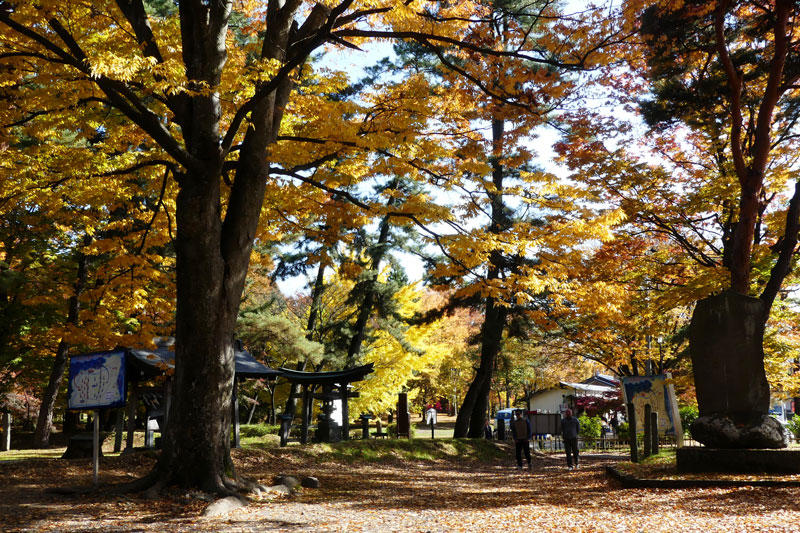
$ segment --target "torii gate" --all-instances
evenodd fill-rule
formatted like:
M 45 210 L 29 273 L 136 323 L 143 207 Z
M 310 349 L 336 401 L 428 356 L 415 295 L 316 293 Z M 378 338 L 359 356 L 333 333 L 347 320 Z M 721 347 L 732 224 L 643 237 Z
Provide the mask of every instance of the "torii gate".
M 280 375 L 292 383 L 301 385 L 303 389 L 303 404 L 301 436 L 300 441 L 304 444 L 308 442 L 308 432 L 314 399 L 322 400 L 323 404 L 318 433 L 321 441 L 328 442 L 339 441 L 341 436 L 346 440 L 349 436 L 349 415 L 348 398 L 359 396 L 357 392 L 350 392 L 346 389 L 350 383 L 363 380 L 365 376 L 373 372 L 373 362 L 368 364 L 339 371 L 313 372 L 298 371 L 282 367 L 278 369 Z M 333 408 L 332 402 L 339 398 L 342 403 L 342 423 L 341 432 L 336 424 L 330 418 Z M 287 420 L 281 430 L 281 444 L 285 445 L 291 421 Z M 322 393 L 312 394 L 315 386 L 322 386 Z

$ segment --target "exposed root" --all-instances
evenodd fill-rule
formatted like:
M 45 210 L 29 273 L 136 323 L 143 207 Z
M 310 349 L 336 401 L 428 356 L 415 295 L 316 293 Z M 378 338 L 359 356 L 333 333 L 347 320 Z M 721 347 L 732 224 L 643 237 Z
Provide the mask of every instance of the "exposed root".
M 143 477 L 129 482 L 112 486 L 111 489 L 113 492 L 122 494 L 127 493 L 140 492 L 148 490 L 158 481 L 158 473 L 154 470 Z

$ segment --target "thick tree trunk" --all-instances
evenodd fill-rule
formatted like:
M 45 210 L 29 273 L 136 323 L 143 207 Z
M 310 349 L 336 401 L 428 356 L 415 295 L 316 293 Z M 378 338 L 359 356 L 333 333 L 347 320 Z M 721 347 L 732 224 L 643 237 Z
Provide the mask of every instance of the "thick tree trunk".
M 221 252 L 222 228 L 219 210 L 219 188 L 216 178 L 200 178 L 186 179 L 178 196 L 177 207 L 178 238 L 177 243 L 177 270 L 176 363 L 175 392 L 165 446 L 157 468 L 164 482 L 216 492 L 235 488 L 230 455 L 231 398 L 234 374 L 233 333 L 240 291 L 235 293 L 227 282 L 228 275 L 244 276 L 247 272 L 230 272 Z
M 219 97 L 214 91 L 193 97 L 181 124 L 188 151 L 196 163 L 177 177 L 180 188 L 176 208 L 178 230 L 177 241 L 176 390 L 164 449 L 154 472 L 159 484 L 171 483 L 218 493 L 228 493 L 248 485 L 236 477 L 230 455 L 231 394 L 234 376 L 233 332 L 263 202 L 268 174 L 268 147 L 275 143 L 292 85 L 288 74 L 267 89 L 262 83 L 256 89 L 262 96 L 251 102 L 247 129 L 238 151 L 239 156 L 223 220 L 220 191 L 224 157 L 219 129 L 221 115 Z M 226 56 L 224 43 L 232 2 L 213 2 L 202 8 L 181 5 L 180 13 L 184 61 L 189 79 L 213 88 L 218 87 Z M 269 2 L 262 58 L 286 61 L 291 40 L 317 30 L 324 23 L 326 10 L 315 8 L 294 37 L 290 31 L 300 3 L 279 7 L 277 2 Z M 299 54 L 300 64 L 307 56 L 308 50 Z
M 763 340 L 768 308 L 762 300 L 728 291 L 698 302 L 690 323 L 690 348 L 700 417 L 692 424 L 692 434 L 695 439 L 711 447 L 738 448 L 763 447 L 776 448 L 785 447 L 784 433 L 779 423 L 767 415 L 769 406 L 770 392 L 764 368 Z
M 57 348 L 48 383 L 43 394 L 34 435 L 34 448 L 44 448 L 48 446 L 51 433 L 54 408 L 58 393 L 68 361 L 69 344 L 62 338 Z M 69 298 L 66 325 L 77 325 L 80 309 L 80 297 L 86 285 L 88 274 L 88 258 L 80 251 L 77 256 L 77 272 L 73 295 Z M 84 246 L 88 246 L 93 239 L 89 236 L 85 236 L 83 240 Z

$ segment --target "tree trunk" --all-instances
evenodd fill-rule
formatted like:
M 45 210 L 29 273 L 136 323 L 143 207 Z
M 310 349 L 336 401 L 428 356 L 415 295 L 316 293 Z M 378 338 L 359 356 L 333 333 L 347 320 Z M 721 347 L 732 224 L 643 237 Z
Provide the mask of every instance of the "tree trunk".
M 186 180 L 178 195 L 177 208 L 178 237 L 177 242 L 177 290 L 175 392 L 165 446 L 158 467 L 164 482 L 216 492 L 234 488 L 230 458 L 231 398 L 234 374 L 233 334 L 240 291 L 235 291 L 226 274 L 241 277 L 246 274 L 246 263 L 239 272 L 231 272 L 221 253 L 222 231 L 219 214 L 218 180 L 214 178 Z
M 493 297 L 486 297 L 484 321 L 481 330 L 481 349 L 480 364 L 475 377 L 466 394 L 454 428 L 454 437 L 481 438 L 483 431 L 491 385 L 492 373 L 497 355 L 500 351 L 503 333 L 506 321 L 507 309 L 498 305 Z M 486 189 L 486 193 L 490 200 L 492 217 L 488 230 L 491 234 L 500 234 L 509 228 L 509 222 L 503 198 L 503 190 L 504 169 L 500 162 L 503 153 L 504 119 L 492 119 L 492 189 Z M 492 282 L 501 279 L 502 252 L 494 250 L 490 255 L 487 281 Z
M 43 394 L 34 435 L 34 448 L 46 448 L 49 444 L 52 427 L 52 423 L 54 408 L 60 386 L 68 361 L 69 344 L 62 338 L 58 346 L 48 382 Z M 68 305 L 67 325 L 76 325 L 78 321 L 80 308 L 80 297 L 85 287 L 88 275 L 88 259 L 80 250 L 77 255 L 77 274 L 73 293 L 69 300 Z M 92 237 L 86 235 L 83 240 L 83 245 L 87 246 L 92 242 Z
M 729 291 L 699 301 L 695 309 L 690 326 L 690 347 L 700 417 L 725 413 L 743 421 L 755 415 L 766 414 L 769 407 L 769 388 L 764 368 L 763 336 L 768 315 L 761 300 Z
M 364 295 L 357 319 L 353 328 L 354 332 L 348 347 L 346 366 L 354 365 L 365 337 L 367 322 L 372 313 L 375 303 L 377 278 L 379 274 L 380 265 L 385 255 L 390 233 L 390 217 L 385 215 L 379 226 L 379 235 L 377 243 L 371 255 L 370 268 L 370 279 L 365 283 Z M 397 189 L 400 179 L 394 179 L 387 188 L 391 190 Z M 387 207 L 391 207 L 397 202 L 393 195 L 387 202 Z
M 324 279 L 325 265 L 321 262 L 319 265 L 317 274 L 312 292 L 312 297 L 307 325 L 307 332 L 306 336 L 307 340 L 313 340 L 313 335 L 319 315 L 322 296 L 324 291 Z M 290 392 L 284 410 L 285 414 L 290 414 L 294 417 L 297 407 L 297 401 L 301 392 L 301 385 L 293 382 L 290 386 Z M 305 370 L 308 361 L 302 361 L 297 363 L 296 370 L 301 371 Z
M 698 301 L 690 325 L 690 348 L 700 417 L 692 424 L 692 434 L 695 439 L 711 447 L 739 448 L 762 447 L 779 448 L 785 446 L 784 434 L 779 424 L 768 416 L 770 392 L 764 366 L 763 338 L 769 309 L 761 299 L 745 296 L 732 291 Z
M 468 389 L 457 417 L 454 429 L 454 437 L 459 438 L 463 437 L 478 438 L 482 436 L 488 403 L 493 368 L 495 359 L 500 350 L 507 311 L 504 307 L 496 305 L 493 298 L 487 298 L 486 311 L 485 317 L 481 332 L 481 350 L 480 365 L 477 370 L 476 375 Z

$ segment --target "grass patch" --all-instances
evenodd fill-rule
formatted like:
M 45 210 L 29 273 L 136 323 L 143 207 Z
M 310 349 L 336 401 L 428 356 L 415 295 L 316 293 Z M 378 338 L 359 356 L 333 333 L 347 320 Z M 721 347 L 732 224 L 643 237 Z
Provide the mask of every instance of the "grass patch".
M 33 459 L 54 459 L 59 458 L 63 455 L 65 448 L 49 448 L 47 449 L 32 449 L 12 450 L 4 452 L 0 452 L 0 462 L 5 461 L 13 461 Z
M 261 437 L 272 434 L 274 435 L 278 435 L 280 427 L 279 425 L 261 424 L 242 424 L 240 427 L 240 437 Z
M 245 448 L 249 447 L 267 449 L 279 447 L 280 443 L 280 436 L 276 434 L 264 434 L 266 435 L 242 436 L 240 434 L 240 445 Z
M 621 473 L 628 474 L 640 479 L 685 480 L 715 480 L 738 481 L 768 480 L 783 481 L 800 481 L 800 474 L 758 473 L 727 473 L 717 472 L 695 473 L 678 473 L 677 468 L 676 449 L 667 449 L 638 463 L 632 463 L 628 461 L 617 463 L 614 467 Z
M 291 446 L 270 451 L 290 454 L 315 462 L 342 462 L 346 463 L 367 462 L 387 462 L 400 461 L 429 462 L 450 461 L 491 462 L 504 459 L 507 454 L 506 450 L 490 441 L 483 439 L 372 439 L 368 440 L 356 440 L 334 443 L 318 443 L 301 446 Z M 250 447 L 263 448 L 272 448 L 269 442 L 252 443 Z
M 676 471 L 676 453 L 675 449 L 667 449 L 661 451 L 657 454 L 649 456 L 638 463 L 633 463 L 628 461 L 615 464 L 618 471 L 635 476 L 639 478 L 646 478 L 661 477 L 665 475 L 674 474 Z

